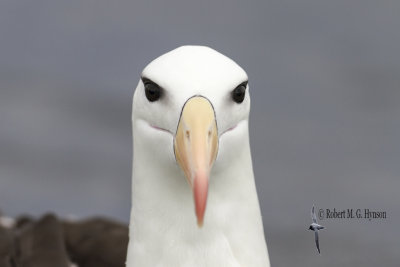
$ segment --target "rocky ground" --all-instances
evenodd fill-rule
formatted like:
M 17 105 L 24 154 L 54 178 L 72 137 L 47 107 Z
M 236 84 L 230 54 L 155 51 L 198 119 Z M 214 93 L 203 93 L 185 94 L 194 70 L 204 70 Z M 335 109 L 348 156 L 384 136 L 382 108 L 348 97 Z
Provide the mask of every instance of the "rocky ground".
M 128 226 L 112 220 L 104 218 L 93 218 L 77 221 L 64 220 L 53 214 L 47 214 L 37 219 L 26 216 L 21 216 L 15 220 L 4 217 L 1 218 L 0 233 L 0 267 L 70 267 L 74 266 L 85 267 L 117 267 L 124 266 L 128 241 Z

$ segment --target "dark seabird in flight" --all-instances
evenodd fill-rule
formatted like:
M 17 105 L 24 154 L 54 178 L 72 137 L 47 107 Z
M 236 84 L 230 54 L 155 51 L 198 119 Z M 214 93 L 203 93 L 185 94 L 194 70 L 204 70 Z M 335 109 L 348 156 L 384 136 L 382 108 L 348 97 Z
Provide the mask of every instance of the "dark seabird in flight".
M 312 220 L 312 224 L 309 226 L 309 230 L 310 230 L 314 231 L 315 237 L 315 241 L 318 252 L 320 253 L 319 242 L 319 230 L 325 229 L 325 227 L 318 224 L 317 221 L 316 215 L 315 213 L 315 209 L 313 205 L 311 213 Z

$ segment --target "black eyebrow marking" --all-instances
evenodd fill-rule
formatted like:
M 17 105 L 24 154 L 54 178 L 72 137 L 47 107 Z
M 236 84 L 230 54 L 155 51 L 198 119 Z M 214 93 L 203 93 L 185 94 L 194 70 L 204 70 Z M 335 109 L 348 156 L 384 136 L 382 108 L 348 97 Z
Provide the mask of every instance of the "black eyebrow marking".
M 242 85 L 246 87 L 247 87 L 248 83 L 248 80 L 247 80 L 245 81 L 244 81 L 235 87 L 235 88 Z
M 146 84 L 147 83 L 153 83 L 160 87 L 157 83 L 146 77 L 142 76 L 141 77 L 142 82 Z

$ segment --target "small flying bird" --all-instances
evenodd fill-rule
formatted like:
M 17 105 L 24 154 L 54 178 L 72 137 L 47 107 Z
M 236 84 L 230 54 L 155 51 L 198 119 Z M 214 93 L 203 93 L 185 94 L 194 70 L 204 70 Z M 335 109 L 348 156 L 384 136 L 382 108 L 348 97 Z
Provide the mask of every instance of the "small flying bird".
M 325 227 L 318 224 L 317 221 L 316 215 L 315 213 L 315 209 L 313 205 L 311 213 L 311 217 L 313 222 L 312 223 L 309 227 L 309 231 L 310 230 L 314 231 L 315 237 L 315 241 L 318 252 L 320 253 L 319 242 L 319 236 L 318 234 L 319 230 L 325 229 Z

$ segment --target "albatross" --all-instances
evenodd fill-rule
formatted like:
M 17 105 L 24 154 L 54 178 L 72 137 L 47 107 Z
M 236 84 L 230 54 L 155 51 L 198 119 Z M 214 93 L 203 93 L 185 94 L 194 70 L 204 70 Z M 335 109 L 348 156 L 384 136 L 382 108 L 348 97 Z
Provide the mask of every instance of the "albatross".
M 126 267 L 175 267 L 179 266 L 214 267 L 266 267 L 270 266 L 259 204 L 254 179 L 249 141 L 248 122 L 250 107 L 250 99 L 247 74 L 238 64 L 224 55 L 210 48 L 202 46 L 181 46 L 155 59 L 144 68 L 133 97 L 132 114 L 133 143 L 132 203 Z

